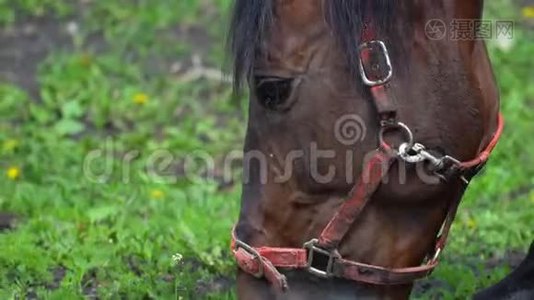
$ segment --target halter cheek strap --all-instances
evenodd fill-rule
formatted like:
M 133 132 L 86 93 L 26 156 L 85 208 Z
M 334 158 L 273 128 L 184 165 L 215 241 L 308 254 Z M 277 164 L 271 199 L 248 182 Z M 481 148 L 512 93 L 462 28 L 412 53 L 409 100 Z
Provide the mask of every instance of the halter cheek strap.
M 384 42 L 376 39 L 375 34 L 371 27 L 372 22 L 366 22 L 362 38 L 364 42 L 359 48 L 360 58 L 360 71 L 363 82 L 368 86 L 380 120 L 379 144 L 377 149 L 366 163 L 349 199 L 345 201 L 318 237 L 304 244 L 302 248 L 258 247 L 252 247 L 238 238 L 235 228 L 233 229 L 231 249 L 240 268 L 245 272 L 258 278 L 264 278 L 281 290 L 286 290 L 288 286 L 286 278 L 278 269 L 303 269 L 319 277 L 326 278 L 337 277 L 364 283 L 379 285 L 409 284 L 430 274 L 438 264 L 438 259 L 444 248 L 454 219 L 463 194 L 473 176 L 484 166 L 502 134 L 504 123 L 502 115 L 498 115 L 498 127 L 491 141 L 484 150 L 473 160 L 461 162 L 449 156 L 438 157 L 427 151 L 423 145 L 415 143 L 413 135 L 409 127 L 397 120 L 397 106 L 389 85 L 393 70 L 388 51 Z M 461 179 L 465 182 L 458 197 L 450 203 L 443 225 L 436 239 L 434 251 L 428 255 L 426 262 L 420 266 L 403 268 L 390 268 L 362 263 L 343 259 L 337 250 L 341 241 L 377 190 L 393 163 L 400 158 L 408 163 L 426 162 L 431 164 L 436 175 L 445 180 Z M 400 131 L 408 140 L 396 149 L 385 142 L 384 136 L 391 131 Z

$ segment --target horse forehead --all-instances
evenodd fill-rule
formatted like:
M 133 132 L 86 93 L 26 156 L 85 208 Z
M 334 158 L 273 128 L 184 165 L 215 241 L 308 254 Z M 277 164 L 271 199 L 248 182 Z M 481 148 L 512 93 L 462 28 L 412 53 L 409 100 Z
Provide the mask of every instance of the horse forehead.
M 275 11 L 276 16 L 285 23 L 290 26 L 303 26 L 313 24 L 323 19 L 324 19 L 324 0 L 276 0 Z
M 304 71 L 314 57 L 321 57 L 325 54 L 315 55 L 318 47 L 326 47 L 329 43 L 326 41 L 331 38 L 327 33 L 328 27 L 324 19 L 323 7 L 324 1 L 330 0 L 273 0 L 275 4 L 274 11 L 274 21 L 272 25 L 272 30 L 267 43 L 264 45 L 267 59 L 262 62 L 258 62 L 258 69 L 288 69 L 300 72 Z

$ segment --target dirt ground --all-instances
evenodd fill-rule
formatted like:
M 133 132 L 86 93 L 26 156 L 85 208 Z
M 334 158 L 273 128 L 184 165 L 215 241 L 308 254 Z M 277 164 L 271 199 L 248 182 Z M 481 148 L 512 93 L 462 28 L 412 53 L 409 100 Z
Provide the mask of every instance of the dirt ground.
M 37 67 L 47 56 L 52 50 L 72 47 L 71 46 L 70 38 L 62 23 L 55 19 L 50 17 L 44 17 L 42 18 L 27 18 L 18 22 L 14 26 L 7 28 L 2 28 L 0 32 L 0 74 L 0 80 L 11 82 L 19 86 L 28 91 L 33 98 L 39 98 L 39 86 L 36 77 Z

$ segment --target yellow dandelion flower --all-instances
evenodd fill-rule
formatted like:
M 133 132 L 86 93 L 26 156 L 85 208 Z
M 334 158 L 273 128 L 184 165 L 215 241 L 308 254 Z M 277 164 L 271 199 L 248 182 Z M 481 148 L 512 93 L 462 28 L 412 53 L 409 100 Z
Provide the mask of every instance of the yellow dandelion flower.
M 165 196 L 164 192 L 158 189 L 153 189 L 155 190 L 152 190 L 150 194 L 151 196 L 151 198 L 156 199 L 156 200 L 161 199 Z
M 3 144 L 3 150 L 6 152 L 13 152 L 19 146 L 19 142 L 17 140 L 13 139 L 7 139 Z
M 133 97 L 133 102 L 138 105 L 145 105 L 148 101 L 149 99 L 147 94 L 141 93 L 136 93 Z
M 17 167 L 12 166 L 14 167 L 9 167 L 6 172 L 6 176 L 11 180 L 16 180 L 20 177 L 21 173 L 20 169 Z
M 527 6 L 522 9 L 522 13 L 523 17 L 528 18 L 534 18 L 534 6 L 530 5 L 532 6 Z
M 470 229 L 475 229 L 477 227 L 477 223 L 476 222 L 473 218 L 469 218 L 466 223 L 467 227 Z

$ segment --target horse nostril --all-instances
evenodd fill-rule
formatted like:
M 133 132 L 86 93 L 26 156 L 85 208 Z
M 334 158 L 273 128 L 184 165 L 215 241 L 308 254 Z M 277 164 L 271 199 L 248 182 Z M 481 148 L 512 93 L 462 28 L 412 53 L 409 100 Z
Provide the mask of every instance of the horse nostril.
M 277 111 L 284 111 L 288 109 L 290 105 L 287 105 L 288 99 L 290 98 L 293 88 L 293 78 L 267 77 L 263 77 L 257 76 L 254 83 L 256 95 L 261 105 L 266 108 L 270 110 Z

